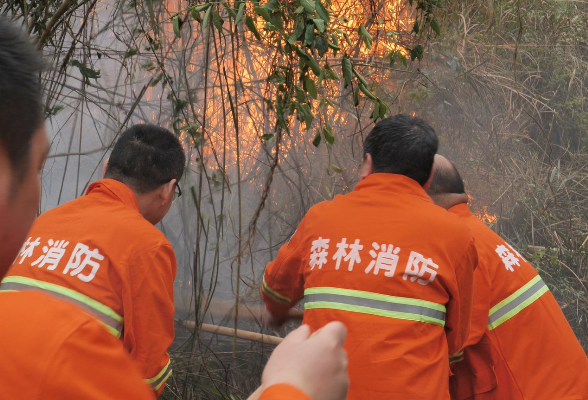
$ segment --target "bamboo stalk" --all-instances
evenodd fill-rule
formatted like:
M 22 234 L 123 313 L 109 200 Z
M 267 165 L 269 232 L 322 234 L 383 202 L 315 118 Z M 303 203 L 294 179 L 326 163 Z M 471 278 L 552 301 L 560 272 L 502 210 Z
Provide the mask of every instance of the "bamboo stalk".
M 231 328 L 209 324 L 203 323 L 200 327 L 200 331 L 231 337 L 235 337 L 247 340 L 260 342 L 277 346 L 279 344 L 283 341 L 283 338 L 271 335 L 262 334 L 260 333 Z M 194 329 L 196 326 L 195 321 L 181 320 L 181 325 L 189 329 Z

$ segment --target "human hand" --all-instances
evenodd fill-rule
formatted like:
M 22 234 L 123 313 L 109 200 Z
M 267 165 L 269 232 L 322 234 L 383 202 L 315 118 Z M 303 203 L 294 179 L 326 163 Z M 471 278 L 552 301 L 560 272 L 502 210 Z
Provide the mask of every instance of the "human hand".
M 347 333 L 345 326 L 339 322 L 331 322 L 311 335 L 309 326 L 304 325 L 287 335 L 283 342 L 274 350 L 262 374 L 262 386 L 266 388 L 274 384 L 285 383 L 297 387 L 314 400 L 341 400 L 346 399 L 349 382 L 347 371 L 347 356 L 342 347 Z

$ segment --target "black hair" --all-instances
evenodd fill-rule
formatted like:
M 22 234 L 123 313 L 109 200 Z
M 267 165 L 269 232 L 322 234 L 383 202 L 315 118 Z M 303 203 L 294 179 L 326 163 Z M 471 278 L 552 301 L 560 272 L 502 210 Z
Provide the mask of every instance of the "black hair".
M 0 144 L 7 152 L 11 165 L 14 169 L 17 177 L 26 172 L 28 168 L 30 147 L 32 138 L 43 122 L 42 92 L 39 74 L 42 68 L 42 63 L 40 54 L 31 43 L 30 39 L 7 18 L 0 16 Z
M 431 196 L 443 194 L 461 194 L 465 193 L 465 189 L 463 181 L 459 173 L 451 161 L 447 160 L 450 166 L 451 167 L 441 166 L 436 163 L 436 169 L 430 186 L 427 190 L 427 193 Z
M 373 173 L 383 172 L 404 175 L 418 182 L 421 186 L 425 184 L 430 176 L 435 154 L 438 148 L 438 139 L 434 129 L 421 119 L 400 114 L 379 121 L 365 139 L 364 144 L 364 156 L 370 153 L 373 163 Z
M 126 184 L 140 193 L 145 193 L 153 190 L 173 179 L 180 180 L 185 168 L 186 158 L 181 143 L 175 135 L 166 129 L 151 124 L 140 124 L 131 127 L 124 131 L 114 146 L 108 162 L 105 178 L 115 179 Z

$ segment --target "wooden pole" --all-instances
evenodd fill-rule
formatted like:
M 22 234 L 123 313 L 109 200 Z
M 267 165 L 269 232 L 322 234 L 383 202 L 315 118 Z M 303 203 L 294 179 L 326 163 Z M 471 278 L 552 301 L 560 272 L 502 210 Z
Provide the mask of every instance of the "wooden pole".
M 203 323 L 200 328 L 201 331 L 232 337 L 236 336 L 238 338 L 247 340 L 260 342 L 272 345 L 279 345 L 283 340 L 283 338 L 271 335 L 264 334 L 237 329 Z M 195 321 L 181 320 L 181 325 L 191 330 L 195 329 Z

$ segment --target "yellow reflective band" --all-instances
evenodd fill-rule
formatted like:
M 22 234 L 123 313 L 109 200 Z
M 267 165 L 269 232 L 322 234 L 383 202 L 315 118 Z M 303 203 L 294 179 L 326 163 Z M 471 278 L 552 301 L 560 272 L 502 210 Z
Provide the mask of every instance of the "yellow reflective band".
M 161 371 L 154 377 L 150 379 L 145 380 L 147 384 L 151 386 L 154 390 L 158 390 L 162 385 L 169 377 L 172 373 L 171 364 L 171 359 L 170 359 Z
M 449 357 L 449 364 L 452 364 L 463 360 L 464 356 L 464 350 L 462 350 Z
M 310 288 L 305 290 L 305 309 L 331 309 L 368 314 L 385 317 L 428 323 L 444 327 L 445 323 L 445 307 L 439 304 L 417 299 L 399 297 L 354 290 L 324 287 L 322 288 Z
M 106 328 L 111 333 L 116 337 L 120 338 L 122 334 L 123 324 L 124 319 L 111 309 L 95 300 L 76 291 L 54 284 L 20 276 L 10 276 L 2 280 L 0 287 L 0 291 L 13 291 L 34 290 L 43 291 L 53 296 L 67 301 L 71 301 L 98 319 Z
M 292 300 L 287 297 L 280 294 L 268 286 L 265 280 L 265 275 L 263 278 L 262 289 L 264 293 L 271 297 L 275 300 L 281 303 L 290 304 L 292 304 Z
M 488 326 L 488 330 L 492 330 L 516 315 L 538 299 L 544 294 L 550 290 L 538 275 L 514 293 L 493 307 L 489 313 Z

